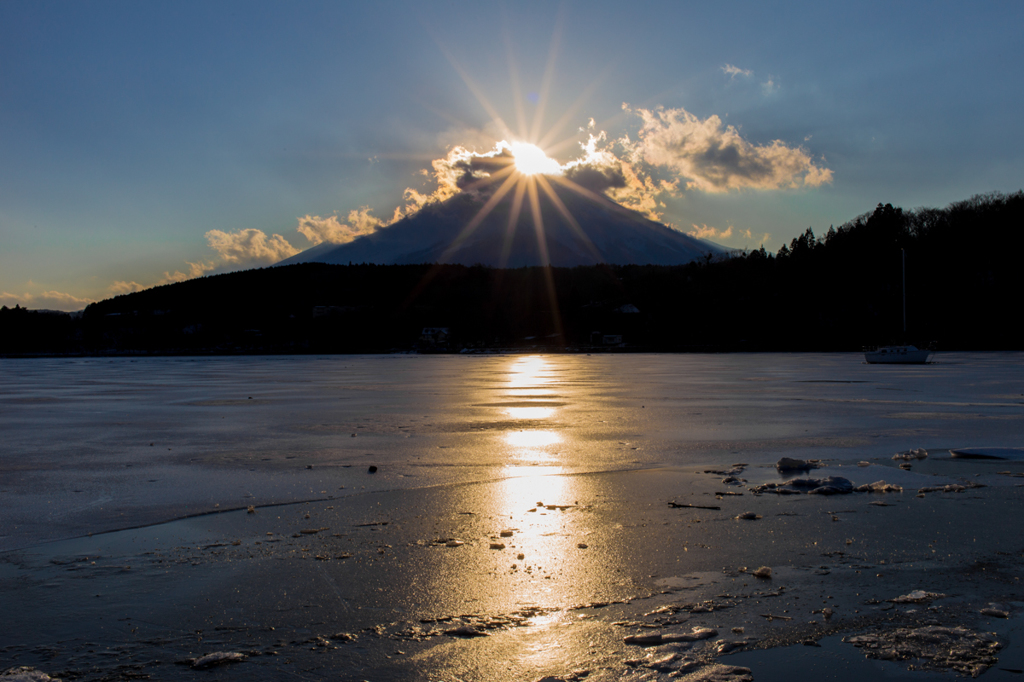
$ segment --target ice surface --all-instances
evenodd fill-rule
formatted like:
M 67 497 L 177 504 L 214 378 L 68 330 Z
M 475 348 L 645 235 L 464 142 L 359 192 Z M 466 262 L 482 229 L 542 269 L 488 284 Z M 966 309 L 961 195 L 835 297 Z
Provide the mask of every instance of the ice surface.
M 984 442 L 1000 448 L 1020 448 L 1023 365 L 1021 353 L 940 354 L 931 366 L 893 368 L 868 365 L 852 354 L 385 356 L 63 359 L 0 359 L 0 501 L 0 551 L 52 539 L 155 523 L 190 515 L 253 507 L 258 514 L 268 504 L 479 481 L 655 467 L 728 467 L 739 460 L 750 464 L 743 476 L 778 480 L 773 465 L 781 457 L 825 460 L 822 475 L 841 475 L 857 485 L 882 480 L 910 487 L 897 468 L 875 471 L 896 452 L 922 447 L 937 452 L 963 442 Z M 854 464 L 868 459 L 877 464 L 860 470 Z

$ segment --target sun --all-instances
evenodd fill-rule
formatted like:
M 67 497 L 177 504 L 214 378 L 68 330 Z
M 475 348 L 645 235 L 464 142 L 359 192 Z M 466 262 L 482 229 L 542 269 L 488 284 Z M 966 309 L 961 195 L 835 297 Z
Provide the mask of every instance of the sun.
M 527 176 L 539 174 L 560 176 L 563 169 L 557 161 L 548 157 L 542 149 L 534 144 L 523 142 L 513 142 L 508 145 L 514 159 L 514 164 L 518 172 Z

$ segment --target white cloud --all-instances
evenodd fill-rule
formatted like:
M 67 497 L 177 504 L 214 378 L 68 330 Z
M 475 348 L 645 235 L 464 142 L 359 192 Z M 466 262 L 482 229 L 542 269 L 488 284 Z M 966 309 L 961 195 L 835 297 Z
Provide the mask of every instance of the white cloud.
M 248 228 L 232 233 L 216 230 L 209 230 L 205 235 L 209 246 L 216 251 L 224 263 L 243 265 L 269 265 L 296 254 L 299 251 L 279 234 L 274 234 L 269 237 L 260 229 Z
M 58 310 L 70 312 L 81 310 L 94 301 L 88 298 L 84 298 L 57 291 L 46 291 L 39 294 L 14 294 L 7 292 L 0 292 L 0 305 L 11 307 L 17 305 L 32 309 L 41 309 Z
M 772 77 L 769 77 L 769 79 L 761 85 L 762 91 L 765 96 L 769 96 L 773 94 L 779 90 L 779 86 L 775 83 Z
M 628 145 L 633 159 L 671 170 L 686 181 L 686 188 L 711 193 L 742 189 L 776 190 L 807 186 L 812 187 L 832 181 L 832 171 L 816 165 L 808 153 L 800 147 L 790 147 L 778 139 L 764 146 L 754 144 L 743 139 L 735 127 L 723 124 L 717 114 L 702 120 L 683 109 L 637 109 L 642 121 L 638 142 Z
M 753 71 L 748 69 L 741 69 L 731 64 L 726 64 L 721 67 L 722 71 L 728 75 L 733 79 L 737 76 L 741 75 L 747 77 L 753 76 Z

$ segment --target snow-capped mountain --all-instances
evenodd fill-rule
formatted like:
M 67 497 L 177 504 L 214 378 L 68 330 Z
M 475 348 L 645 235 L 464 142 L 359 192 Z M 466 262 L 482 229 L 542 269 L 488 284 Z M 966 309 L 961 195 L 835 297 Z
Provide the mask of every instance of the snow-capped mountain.
M 576 223 L 575 227 L 543 192 L 538 192 L 543 229 L 536 229 L 529 197 L 525 198 L 516 221 L 510 228 L 509 217 L 513 210 L 513 191 L 506 194 L 484 218 L 477 217 L 489 197 L 463 192 L 443 202 L 426 206 L 418 212 L 374 233 L 342 245 L 322 243 L 283 261 L 280 265 L 310 262 L 341 264 L 355 263 L 406 264 L 435 262 L 510 268 L 549 264 L 560 268 L 601 263 L 670 265 L 687 263 L 707 256 L 727 253 L 727 248 L 679 232 L 602 197 L 587 196 L 554 184 L 554 191 Z

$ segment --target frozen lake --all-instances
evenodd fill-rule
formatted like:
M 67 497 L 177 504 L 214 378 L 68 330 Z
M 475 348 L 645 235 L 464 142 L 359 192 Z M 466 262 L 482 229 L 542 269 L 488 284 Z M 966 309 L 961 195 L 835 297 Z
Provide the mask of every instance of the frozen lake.
M 386 356 L 59 359 L 0 359 L 0 551 L 102 531 L 141 526 L 206 512 L 304 500 L 339 498 L 369 491 L 409 489 L 516 478 L 537 481 L 544 475 L 702 465 L 721 466 L 737 461 L 764 466 L 783 456 L 826 459 L 849 464 L 920 446 L 933 451 L 959 447 L 1024 445 L 1024 355 L 1017 353 L 940 353 L 931 365 L 906 367 L 866 365 L 861 354 Z
M 454 679 L 667 680 L 720 665 L 749 667 L 757 680 L 945 679 L 949 673 L 912 671 L 891 652 L 859 649 L 847 638 L 864 635 L 905 650 L 909 642 L 934 642 L 939 626 L 956 660 L 912 663 L 1009 681 L 1024 664 L 1024 599 L 1019 520 L 1024 512 L 1023 461 L 952 459 L 949 448 L 1024 446 L 1024 354 L 943 354 L 930 366 L 868 366 L 858 354 L 387 356 L 0 360 L 0 669 L 29 664 L 63 679 L 199 679 L 189 662 L 225 650 L 246 660 L 212 673 L 219 680 L 362 679 L 435 682 Z M 775 495 L 757 486 L 782 479 L 773 464 L 782 456 L 824 460 L 812 476 L 845 477 L 855 486 L 885 480 L 887 492 Z M 891 455 L 914 447 L 932 453 L 901 470 Z M 650 646 L 629 640 L 665 634 Z

